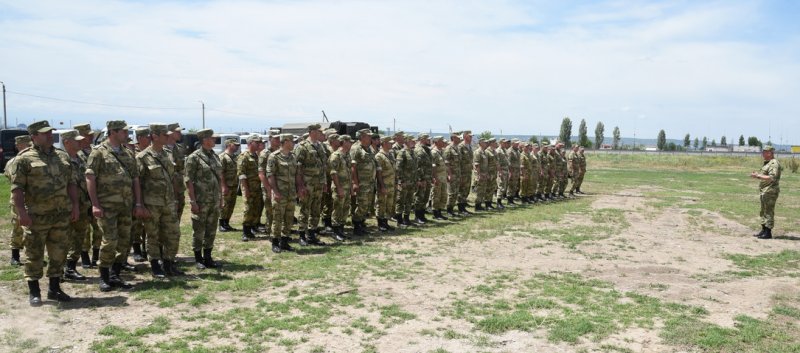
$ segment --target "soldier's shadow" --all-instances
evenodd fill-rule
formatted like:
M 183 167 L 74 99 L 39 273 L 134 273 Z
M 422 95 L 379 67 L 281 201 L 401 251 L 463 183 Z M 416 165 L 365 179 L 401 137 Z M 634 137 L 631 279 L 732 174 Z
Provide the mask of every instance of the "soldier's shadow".
M 69 310 L 93 308 L 108 307 L 123 307 L 128 306 L 128 296 L 116 295 L 115 296 L 105 297 L 90 297 L 86 298 L 73 296 L 71 302 L 63 302 L 45 301 L 45 305 L 52 305 L 64 310 Z
M 780 236 L 775 236 L 774 239 L 783 240 L 800 241 L 800 236 L 794 235 L 782 235 Z

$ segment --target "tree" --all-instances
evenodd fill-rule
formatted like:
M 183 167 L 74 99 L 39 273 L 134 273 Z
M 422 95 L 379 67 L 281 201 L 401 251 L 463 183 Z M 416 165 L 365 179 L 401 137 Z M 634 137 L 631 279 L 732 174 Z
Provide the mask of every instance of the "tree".
M 720 143 L 721 146 L 726 147 L 727 145 L 726 135 L 725 137 L 724 134 L 721 138 Z
M 657 140 L 657 146 L 658 150 L 662 151 L 665 149 L 666 145 L 666 137 L 665 132 L 662 128 L 658 133 Z
M 739 142 L 739 146 L 745 146 L 745 139 L 743 135 L 740 135 Z
M 579 145 L 584 147 L 587 148 L 591 148 L 591 141 L 589 141 L 587 134 L 587 128 L 586 124 L 585 119 L 582 119 L 579 126 L 579 137 L 578 141 Z
M 757 146 L 761 147 L 762 146 L 762 142 L 756 137 L 754 136 L 750 136 L 747 141 L 747 145 L 750 146 Z
M 621 134 L 618 126 L 615 126 L 614 130 L 613 131 L 613 149 L 619 149 L 620 146 L 619 146 L 621 139 Z
M 550 143 L 550 139 L 547 137 L 542 137 L 540 141 L 543 144 L 548 144 Z
M 572 132 L 572 123 L 569 117 L 564 117 L 561 124 L 559 139 L 564 142 L 566 147 L 569 148 L 571 147 L 571 142 L 570 140 Z
M 601 146 L 604 140 L 604 125 L 602 122 L 598 122 L 595 129 L 595 149 L 599 149 Z
M 676 151 L 678 148 L 677 144 L 676 144 L 673 142 L 669 142 L 667 145 L 667 150 L 672 151 Z
M 717 147 L 717 144 L 715 139 L 712 139 L 711 146 L 712 147 Z
M 492 132 L 487 130 L 480 133 L 478 137 L 481 138 L 485 139 L 489 139 L 493 137 Z
M 699 140 L 696 136 L 693 142 L 693 147 L 696 151 L 698 149 L 699 145 Z
M 690 147 L 691 143 L 691 140 L 690 135 L 691 134 L 687 133 L 684 138 L 683 145 L 686 148 Z
M 702 150 L 706 150 L 708 143 L 707 137 L 704 136 L 702 142 L 701 148 Z
M 537 143 L 539 142 L 537 137 L 535 136 L 531 136 L 528 140 L 528 142 L 533 143 Z

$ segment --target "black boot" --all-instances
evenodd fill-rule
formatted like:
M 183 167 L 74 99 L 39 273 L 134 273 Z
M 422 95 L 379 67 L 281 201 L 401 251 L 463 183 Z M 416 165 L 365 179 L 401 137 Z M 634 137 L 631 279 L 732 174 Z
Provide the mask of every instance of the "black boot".
M 216 269 L 220 267 L 219 263 L 213 260 L 212 255 L 212 250 L 214 249 L 203 249 L 203 262 L 205 267 L 211 269 Z
M 446 211 L 449 216 L 451 217 L 455 217 L 457 216 L 455 212 L 454 211 L 454 207 L 447 207 Z
M 64 278 L 72 280 L 80 280 L 78 281 L 86 280 L 86 277 L 79 273 L 76 268 L 77 264 L 77 260 L 68 260 L 65 269 L 64 274 Z
M 42 302 L 39 284 L 38 280 L 33 281 L 27 281 L 29 289 L 29 302 L 30 306 L 36 307 L 41 306 Z
M 243 225 L 243 231 L 241 240 L 244 242 L 245 242 L 249 241 L 252 236 L 252 235 L 250 232 L 250 226 L 246 225 Z
M 218 230 L 220 232 L 227 232 L 229 231 L 227 227 L 225 227 L 225 220 L 221 219 L 219 219 L 218 222 L 219 225 Z
M 175 276 L 184 276 L 187 274 L 179 268 L 177 264 L 177 261 L 173 260 L 165 260 L 164 263 L 165 263 L 164 267 L 168 275 Z
M 475 205 L 474 209 L 477 213 L 479 211 L 484 211 L 485 209 L 481 204 L 480 202 L 476 202 Z
M 361 222 L 360 220 L 361 230 L 365 236 L 368 236 L 372 234 L 372 233 L 369 229 L 366 223 L 366 220 L 362 220 Z
M 317 236 L 317 231 L 315 230 L 309 230 L 307 236 L 308 243 L 314 245 L 318 246 L 322 246 L 326 245 L 325 243 L 320 240 Z
M 517 205 L 514 201 L 514 197 L 508 197 L 507 200 L 507 204 L 510 205 Z
M 165 273 L 160 264 L 159 265 L 159 260 L 151 260 L 150 263 L 153 277 L 158 279 L 162 279 L 166 277 Z
M 81 264 L 82 268 L 87 269 L 91 268 L 91 262 L 89 254 L 87 251 L 82 251 L 80 256 L 81 258 Z
M 458 206 L 459 213 L 463 216 L 468 216 L 472 214 L 471 212 L 467 210 L 467 204 L 465 203 L 459 203 Z M 476 203 L 476 207 L 478 206 Z
M 71 300 L 71 297 L 62 291 L 60 287 L 61 277 L 49 277 L 49 287 L 47 295 L 47 299 L 54 300 L 61 302 L 67 302 Z
M 345 240 L 344 231 L 344 226 L 332 226 L 333 236 L 334 239 L 341 242 Z
M 424 211 L 417 210 L 413 213 L 415 213 L 415 222 L 419 225 L 423 225 L 427 223 L 425 218 L 424 217 Z
M 377 225 L 378 223 L 378 228 L 380 232 L 387 232 L 388 230 L 387 225 L 388 227 L 388 220 L 385 220 L 381 218 L 378 218 Z
M 21 265 L 20 256 L 20 249 L 12 249 L 11 252 L 11 256 L 10 265 L 15 266 L 19 266 Z
M 756 237 L 759 239 L 772 239 L 771 228 L 765 227 L 765 231 L 763 235 Z
M 418 213 L 417 218 L 422 220 L 425 224 L 426 223 L 430 221 L 426 218 L 426 210 L 424 209 L 418 211 L 419 215 Z
M 304 231 L 300 231 L 299 238 L 299 245 L 304 246 L 310 245 L 309 244 L 308 240 L 306 237 L 306 232 Z
M 202 270 L 206 269 L 206 267 L 203 262 L 203 258 L 202 253 L 200 250 L 196 250 L 195 252 L 194 250 L 194 255 L 196 264 L 195 266 L 197 270 Z
M 412 226 L 412 224 L 410 220 L 410 214 L 404 214 L 403 217 L 403 225 L 408 226 Z
M 94 248 L 92 249 L 91 266 L 92 268 L 97 267 L 97 263 L 99 259 L 99 253 L 100 249 L 98 248 Z
M 363 236 L 367 235 L 363 228 L 362 223 L 361 221 L 352 221 L 354 229 L 353 234 L 356 236 Z
M 272 242 L 271 250 L 275 253 L 280 253 L 282 250 L 280 246 L 280 242 L 278 238 L 277 237 L 273 237 L 271 242 Z
M 332 223 L 332 219 L 330 218 L 324 218 L 323 220 L 324 228 L 324 232 L 328 234 L 332 233 L 334 231 L 334 227 Z
M 227 231 L 238 231 L 240 230 L 236 228 L 231 226 L 230 223 L 230 219 L 226 219 L 224 220 L 225 224 L 225 229 L 226 227 Z
M 290 238 L 287 236 L 283 236 L 280 238 L 279 245 L 282 251 L 291 251 L 295 250 L 289 245 Z
M 502 198 L 497 198 L 497 209 L 501 209 L 500 210 L 507 208 L 502 204 Z
M 110 269 L 106 267 L 100 267 L 99 270 L 100 275 L 99 286 L 100 291 L 105 292 L 111 291 L 113 288 L 111 284 L 110 283 Z
M 142 247 L 140 243 L 136 243 L 132 245 L 133 251 L 133 258 L 135 262 L 142 262 L 146 261 L 146 257 L 142 257 Z
M 763 236 L 766 231 L 766 226 L 762 225 L 761 227 L 761 231 L 755 234 L 752 235 L 755 237 L 759 237 Z
M 403 219 L 402 214 L 398 213 L 396 213 L 393 217 L 393 218 L 396 222 L 398 226 L 404 225 L 403 224 Z
M 389 220 L 388 218 L 384 218 L 383 220 L 383 224 L 386 229 L 390 232 L 391 232 L 397 229 L 389 224 Z
M 114 263 L 112 266 L 111 271 L 109 275 L 109 283 L 114 287 L 118 287 L 124 289 L 129 289 L 133 287 L 133 286 L 127 283 L 121 276 L 121 272 L 124 265 L 123 263 Z
M 492 201 L 485 201 L 484 203 L 487 210 L 491 209 L 495 209 L 496 208 L 492 205 Z

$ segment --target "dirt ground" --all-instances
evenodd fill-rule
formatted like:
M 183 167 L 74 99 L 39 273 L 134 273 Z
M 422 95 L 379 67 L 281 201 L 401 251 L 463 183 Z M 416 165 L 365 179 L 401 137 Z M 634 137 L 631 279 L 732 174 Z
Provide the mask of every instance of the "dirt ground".
M 581 341 L 577 344 L 553 343 L 540 331 L 527 332 L 513 331 L 489 336 L 493 345 L 479 347 L 469 338 L 457 339 L 421 334 L 427 330 L 448 329 L 468 335 L 476 330 L 471 323 L 440 315 L 449 295 L 480 284 L 484 278 L 498 271 L 509 271 L 524 274 L 559 271 L 579 274 L 584 277 L 610 282 L 618 291 L 634 291 L 671 302 L 701 306 L 709 312 L 708 321 L 731 328 L 736 316 L 742 314 L 764 319 L 771 309 L 774 294 L 800 292 L 800 286 L 794 277 L 755 277 L 716 282 L 701 279 L 705 276 L 736 270 L 732 262 L 721 257 L 725 253 L 743 253 L 752 255 L 798 249 L 795 241 L 759 241 L 749 235 L 752 231 L 745 226 L 708 211 L 700 211 L 707 223 L 700 227 L 693 221 L 694 217 L 679 205 L 663 208 L 650 207 L 643 196 L 647 187 L 621 191 L 606 195 L 588 195 L 593 209 L 620 209 L 630 226 L 619 233 L 606 238 L 578 245 L 576 250 L 535 237 L 512 234 L 499 234 L 486 240 L 452 240 L 456 233 L 437 238 L 416 238 L 410 242 L 396 237 L 385 241 L 385 245 L 393 249 L 433 249 L 430 256 L 420 258 L 426 269 L 414 274 L 412 281 L 397 281 L 367 274 L 358 280 L 358 292 L 368 305 L 361 308 L 347 308 L 348 312 L 331 318 L 332 330 L 317 334 L 293 333 L 288 336 L 306 337 L 308 341 L 290 348 L 275 346 L 271 352 L 295 351 L 304 352 L 320 345 L 330 352 L 362 352 L 364 342 L 369 342 L 378 352 L 427 352 L 441 349 L 451 352 L 483 351 L 494 352 L 552 352 L 601 351 L 601 344 L 611 344 L 637 352 L 678 352 L 684 349 L 665 345 L 656 330 L 633 328 L 613 335 L 602 342 Z M 99 293 L 93 283 L 82 288 L 73 284 L 66 284 L 67 291 L 77 297 L 76 301 L 90 302 L 101 307 L 72 305 L 64 308 L 48 305 L 34 309 L 29 308 L 22 283 L 0 282 L 0 332 L 19 335 L 18 339 L 35 339 L 38 346 L 52 352 L 88 352 L 100 329 L 109 324 L 140 328 L 162 314 L 172 318 L 176 328 L 190 327 L 193 323 L 180 321 L 173 309 L 158 307 L 147 301 L 131 299 L 126 292 Z M 346 334 L 338 327 L 346 327 L 353 318 L 363 316 L 377 322 L 377 312 L 366 310 L 371 304 L 384 305 L 394 302 L 417 318 L 383 329 L 383 334 L 373 340 L 361 332 Z M 260 298 L 273 298 L 283 294 L 274 288 L 266 288 L 255 296 L 230 302 L 220 297 L 200 310 L 220 312 L 235 306 L 254 305 Z

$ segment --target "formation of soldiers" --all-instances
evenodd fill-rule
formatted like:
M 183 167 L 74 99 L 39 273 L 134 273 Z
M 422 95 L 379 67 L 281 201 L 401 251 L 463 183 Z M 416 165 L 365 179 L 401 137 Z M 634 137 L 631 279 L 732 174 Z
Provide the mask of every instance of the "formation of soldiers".
M 191 210 L 192 246 L 197 270 L 221 266 L 212 258 L 216 232 L 240 231 L 230 224 L 239 190 L 243 196 L 242 241 L 252 241 L 260 234 L 269 235 L 273 253 L 292 250 L 290 245 L 295 223 L 300 245 L 326 245 L 319 236 L 325 234 L 340 242 L 349 239 L 345 226 L 349 217 L 355 237 L 371 234 L 366 222 L 375 217 L 380 232 L 394 231 L 391 221 L 400 227 L 426 224 L 430 213 L 435 220 L 466 217 L 475 212 L 562 199 L 582 193 L 580 189 L 587 163 L 582 148 L 575 146 L 567 154 L 562 143 L 528 143 L 513 139 L 480 139 L 474 147 L 471 131 L 452 132 L 448 138 L 421 133 L 416 137 L 400 132 L 384 137 L 365 129 L 358 131 L 356 140 L 314 123 L 300 140 L 290 134 L 251 135 L 246 139 L 247 150 L 241 153 L 238 139 L 224 140 L 225 150 L 218 155 L 214 153 L 215 136 L 211 128 L 198 131 L 199 148 L 187 156 L 186 149 L 180 142 L 182 128 L 177 124 L 154 124 L 135 130 L 136 142 L 130 141 L 125 121 L 107 121 L 107 140 L 92 148 L 95 133 L 88 124 L 75 125 L 74 130 L 61 134 L 65 150 L 53 148 L 52 127 L 44 120 L 29 125 L 30 136 L 17 137 L 18 156 L 7 164 L 6 175 L 11 182 L 12 234 L 12 264 L 21 264 L 19 251 L 24 248 L 27 259 L 24 269 L 31 306 L 42 304 L 38 280 L 43 276 L 44 250 L 48 255 L 48 299 L 68 302 L 71 298 L 60 287 L 62 278 L 78 281 L 87 280 L 77 269 L 79 259 L 83 269 L 98 268 L 100 291 L 132 287 L 121 277 L 121 271 L 134 269 L 127 259 L 132 250 L 135 262 L 149 261 L 153 278 L 185 275 L 176 262 L 180 237 L 180 222 L 187 194 Z M 470 193 L 474 194 L 473 207 L 467 202 Z

